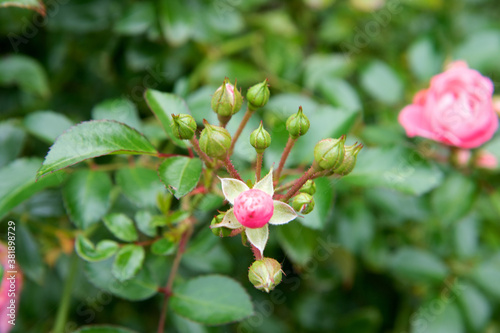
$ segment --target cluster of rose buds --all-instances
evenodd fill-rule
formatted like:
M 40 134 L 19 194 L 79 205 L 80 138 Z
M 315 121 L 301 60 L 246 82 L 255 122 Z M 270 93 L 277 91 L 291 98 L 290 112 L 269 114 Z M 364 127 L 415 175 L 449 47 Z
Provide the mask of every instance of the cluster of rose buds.
M 321 141 L 314 147 L 314 160 L 311 167 L 300 177 L 279 186 L 280 181 L 287 179 L 281 175 L 288 156 L 296 141 L 308 132 L 310 123 L 302 108 L 288 118 L 285 125 L 290 136 L 276 170 L 271 169 L 261 180 L 261 170 L 264 151 L 271 146 L 271 136 L 262 123 L 251 134 L 249 139 L 256 152 L 255 180 L 243 180 L 230 160 L 235 144 L 247 123 L 256 110 L 265 106 L 270 96 L 269 86 L 267 80 L 250 87 L 246 95 L 247 103 L 247 111 L 233 137 L 225 127 L 232 116 L 239 111 L 243 103 L 241 92 L 226 78 L 223 83 L 215 92 L 212 98 L 211 107 L 218 117 L 219 122 L 218 126 L 203 120 L 204 127 L 197 139 L 197 125 L 192 116 L 186 114 L 172 115 L 171 130 L 177 138 L 190 141 L 193 148 L 205 163 L 208 172 L 215 174 L 219 168 L 225 167 L 231 178 L 220 178 L 222 191 L 231 208 L 215 216 L 211 222 L 210 227 L 215 236 L 223 237 L 242 236 L 244 243 L 249 242 L 256 260 L 249 268 L 249 280 L 258 289 L 268 292 L 281 282 L 282 276 L 281 265 L 274 259 L 264 257 L 264 251 L 269 235 L 269 225 L 279 225 L 287 223 L 302 215 L 311 213 L 315 207 L 314 196 L 316 191 L 315 178 L 334 175 L 345 176 L 354 169 L 357 155 L 363 146 L 357 144 L 345 146 L 345 135 L 337 139 L 328 138 Z M 210 189 L 216 184 L 210 184 Z

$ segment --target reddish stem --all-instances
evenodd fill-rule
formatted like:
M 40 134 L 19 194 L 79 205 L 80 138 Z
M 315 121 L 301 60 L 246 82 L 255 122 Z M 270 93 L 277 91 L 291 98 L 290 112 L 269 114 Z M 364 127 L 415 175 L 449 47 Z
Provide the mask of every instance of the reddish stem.
M 260 181 L 261 177 L 261 172 L 263 157 L 263 152 L 261 153 L 257 153 L 256 168 L 255 173 L 256 171 L 256 182 Z
M 229 155 L 232 155 L 232 153 L 234 149 L 236 143 L 244 128 L 253 114 L 253 113 L 255 113 L 248 108 L 247 109 L 243 118 L 238 128 L 233 137 L 229 151 Z
M 294 145 L 297 140 L 295 137 L 295 139 L 290 136 L 289 137 L 287 143 L 281 157 L 279 165 L 274 178 L 275 179 L 274 183 L 275 187 L 276 185 L 279 181 L 280 176 L 283 169 L 286 161 L 290 153 L 290 152 Z
M 193 147 L 193 148 L 200 157 L 205 163 L 209 167 L 213 165 L 213 162 L 211 158 L 202 151 L 199 145 L 199 143 L 195 135 L 193 137 L 190 141 Z
M 229 155 L 227 155 L 225 160 L 224 163 L 227 170 L 230 173 L 231 177 L 232 177 L 241 181 L 243 181 L 241 177 L 236 169 L 232 163 L 229 157 Z
M 286 193 L 282 199 L 280 199 L 281 201 L 286 202 L 293 196 L 294 196 L 299 189 L 307 182 L 307 180 L 311 178 L 315 171 L 315 170 L 314 166 L 311 166 L 304 174 L 302 177 L 297 180 L 290 190 Z

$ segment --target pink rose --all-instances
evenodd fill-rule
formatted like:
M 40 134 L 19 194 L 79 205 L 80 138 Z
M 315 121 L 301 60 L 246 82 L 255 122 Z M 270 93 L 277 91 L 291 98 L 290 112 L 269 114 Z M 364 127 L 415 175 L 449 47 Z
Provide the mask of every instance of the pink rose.
M 498 161 L 494 155 L 484 150 L 480 150 L 477 156 L 475 161 L 475 165 L 480 168 L 487 169 L 496 169 L 498 165 Z
M 431 139 L 449 145 L 465 149 L 476 148 L 491 139 L 498 126 L 498 117 L 493 108 L 492 96 L 493 92 L 493 85 L 490 79 L 483 76 L 478 72 L 469 68 L 465 62 L 458 61 L 451 64 L 446 71 L 433 77 L 427 90 L 420 91 L 415 96 L 412 104 L 405 107 L 399 114 L 399 122 L 405 129 L 409 137 L 419 136 Z
M 4 244 L 0 243 L 0 263 L 2 266 L 4 271 L 0 286 L 0 333 L 8 333 L 14 326 L 9 323 L 11 311 L 8 307 L 11 303 L 11 299 L 15 300 L 15 311 L 17 312 L 19 305 L 19 298 L 22 287 L 22 274 L 18 265 L 16 268 L 17 273 L 13 275 L 16 277 L 10 280 L 9 278 L 12 274 L 6 272 L 13 270 L 9 268 L 8 261 L 8 249 Z M 12 292 L 13 288 L 16 292 Z

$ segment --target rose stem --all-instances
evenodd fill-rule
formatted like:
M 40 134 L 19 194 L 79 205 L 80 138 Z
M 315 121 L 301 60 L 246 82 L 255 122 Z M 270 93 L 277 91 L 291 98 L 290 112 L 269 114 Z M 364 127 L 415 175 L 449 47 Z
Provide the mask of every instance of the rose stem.
M 256 175 L 256 182 L 260 181 L 261 177 L 261 170 L 263 158 L 263 152 L 259 153 L 257 153 L 256 170 L 255 169 Z
M 275 178 L 274 176 L 275 181 L 275 185 L 279 182 L 279 178 L 283 169 L 290 152 L 294 145 L 297 139 L 295 137 L 295 139 L 290 136 L 289 137 L 286 146 L 282 154 L 279 165 L 278 169 L 276 171 Z
M 208 167 L 213 167 L 213 162 L 210 157 L 207 156 L 200 148 L 199 143 L 195 135 L 193 137 L 190 141 L 193 147 L 193 148 L 200 157 L 205 163 Z
M 241 134 L 244 128 L 253 114 L 255 112 L 254 111 L 247 107 L 247 109 L 241 122 L 240 123 L 238 128 L 233 137 L 229 151 L 229 155 L 231 155 L 234 149 L 236 142 Z
M 231 161 L 228 154 L 227 156 L 226 154 L 226 158 L 224 162 L 226 168 L 229 173 L 230 173 L 231 177 L 232 177 L 241 181 L 242 181 L 242 179 Z
M 281 200 L 281 201 L 286 202 L 305 184 L 307 180 L 311 178 L 315 171 L 315 168 L 313 164 L 307 171 L 306 171 L 302 177 L 298 179 L 292 187 L 285 195 Z

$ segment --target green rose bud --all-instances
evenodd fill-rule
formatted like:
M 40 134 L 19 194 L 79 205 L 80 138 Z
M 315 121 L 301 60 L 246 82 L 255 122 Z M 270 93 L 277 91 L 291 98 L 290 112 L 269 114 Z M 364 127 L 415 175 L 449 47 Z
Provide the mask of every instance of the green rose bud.
M 350 146 L 345 146 L 345 153 L 343 162 L 339 166 L 334 169 L 334 173 L 344 176 L 352 172 L 355 166 L 357 160 L 357 156 L 363 147 L 363 145 L 361 144 L 357 145 L 357 141 L 356 143 Z
M 268 80 L 266 80 L 249 88 L 247 95 L 246 94 L 249 109 L 254 110 L 265 106 L 269 99 L 270 93 L 268 86 Z
M 248 276 L 249 280 L 257 289 L 266 291 L 268 293 L 272 290 L 281 282 L 282 278 L 282 272 L 281 265 L 275 259 L 269 258 L 263 258 L 263 259 L 256 261 L 250 266 Z
M 263 128 L 263 125 L 262 120 L 258 128 L 251 133 L 250 137 L 250 141 L 251 145 L 255 148 L 257 153 L 263 153 L 265 149 L 266 149 L 270 146 L 271 142 L 271 137 L 269 133 Z
M 319 167 L 325 170 L 330 169 L 334 169 L 340 166 L 344 159 L 345 151 L 344 144 L 346 138 L 344 134 L 341 138 L 337 139 L 333 139 L 331 138 L 322 140 L 317 143 L 314 149 L 314 157 L 315 161 Z
M 213 228 L 211 227 L 211 230 L 214 235 L 221 237 L 227 237 L 231 235 L 232 230 L 228 228 L 224 227 L 217 227 Z M 221 213 L 213 218 L 211 222 L 211 226 L 212 226 L 216 224 L 221 223 L 225 215 L 225 213 Z
M 188 140 L 192 139 L 197 128 L 197 124 L 192 116 L 187 114 L 182 114 L 176 115 L 172 114 L 172 122 L 170 126 L 172 130 L 175 137 L 182 140 Z
M 296 212 L 303 214 L 309 214 L 314 209 L 315 203 L 313 196 L 307 193 L 300 193 L 294 197 L 292 202 L 292 206 Z
M 308 118 L 304 115 L 302 107 L 300 107 L 297 113 L 292 115 L 287 119 L 286 123 L 286 127 L 291 137 L 295 139 L 306 134 L 309 129 L 310 125 Z
M 205 120 L 203 122 L 205 126 L 203 130 L 200 135 L 199 144 L 202 151 L 210 157 L 217 158 L 224 158 L 229 150 L 231 143 L 231 136 L 227 130 L 222 127 L 211 125 Z
M 219 120 L 224 124 L 228 122 L 232 115 L 238 112 L 241 108 L 243 100 L 241 93 L 237 89 L 237 88 L 230 83 L 228 78 L 226 77 L 223 83 L 215 92 L 212 98 L 211 102 L 211 106 L 214 112 L 217 113 Z
M 310 179 L 306 181 L 306 182 L 301 188 L 299 191 L 299 192 L 306 193 L 312 195 L 314 195 L 316 191 L 316 185 L 314 181 Z

